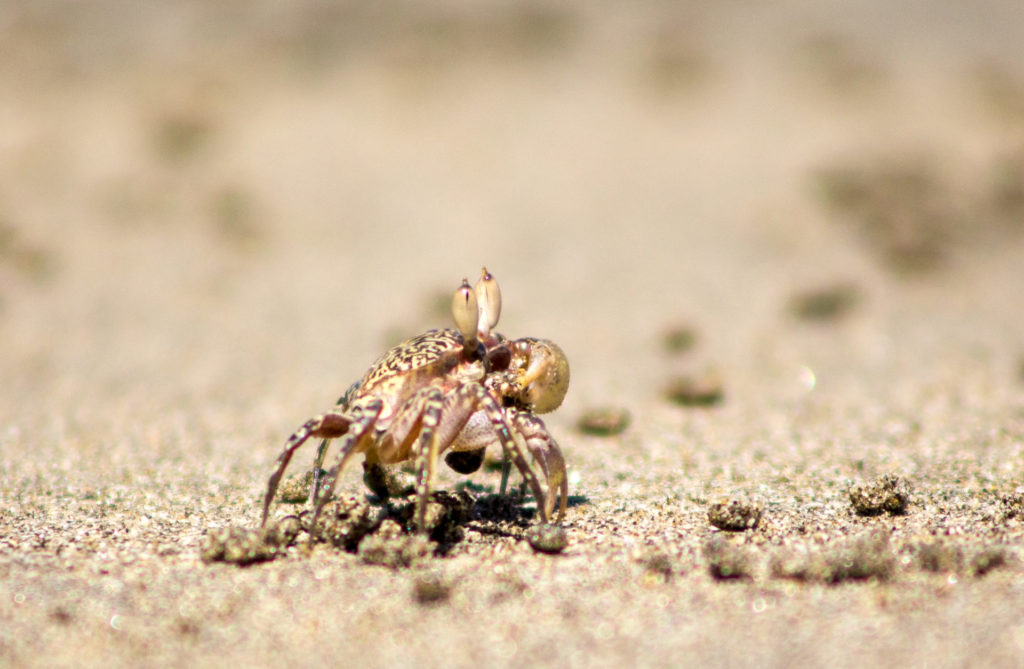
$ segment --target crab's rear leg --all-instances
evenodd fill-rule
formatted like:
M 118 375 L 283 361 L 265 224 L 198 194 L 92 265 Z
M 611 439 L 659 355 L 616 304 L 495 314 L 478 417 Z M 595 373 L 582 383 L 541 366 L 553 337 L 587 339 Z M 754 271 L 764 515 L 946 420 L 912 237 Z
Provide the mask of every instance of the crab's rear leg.
M 324 472 L 323 467 L 329 444 L 330 438 L 324 438 L 319 445 L 317 451 L 314 462 L 313 470 L 313 479 L 310 491 L 310 504 L 315 507 Z M 357 391 L 362 383 L 358 381 L 349 387 L 345 393 L 338 400 L 333 411 L 336 412 L 342 412 L 348 405 L 349 398 Z
M 499 493 L 504 496 L 506 493 L 508 481 L 511 473 L 512 462 L 507 452 L 504 452 L 503 456 L 501 473 L 500 488 Z
M 304 424 L 288 439 L 282 452 L 278 458 L 278 466 L 268 481 L 268 486 L 264 501 L 261 524 L 265 525 L 268 515 L 270 505 L 273 500 L 282 477 L 295 451 L 300 447 L 311 437 L 335 438 L 345 434 L 353 421 L 353 417 L 339 411 L 331 411 L 312 418 Z
M 441 451 L 447 448 L 455 437 L 463 428 L 471 413 L 459 410 L 459 405 L 464 403 L 457 394 L 444 395 L 440 389 L 429 386 L 416 393 L 393 418 L 388 429 L 376 439 L 374 459 L 386 465 L 413 459 L 416 470 L 416 501 L 414 525 L 419 532 L 426 533 L 426 509 L 437 460 Z
M 422 408 L 419 419 L 419 433 L 415 448 L 415 463 L 417 475 L 416 486 L 416 530 L 423 535 L 427 532 L 426 521 L 426 510 L 429 497 L 430 487 L 434 474 L 439 451 L 438 426 L 442 418 L 444 405 L 443 396 L 439 390 L 431 389 L 422 399 Z
M 327 452 L 330 440 L 329 438 L 323 438 L 319 444 L 314 461 L 312 472 L 313 475 L 309 499 L 311 505 L 315 507 L 322 482 L 324 472 L 323 465 Z
M 338 461 L 327 474 L 323 481 L 323 489 L 326 494 L 317 497 L 313 507 L 313 514 L 310 526 L 310 542 L 314 540 L 319 516 L 324 505 L 330 497 L 330 492 L 334 487 L 338 476 L 352 456 L 362 450 L 362 445 L 371 433 L 383 406 L 381 400 L 372 400 L 360 406 L 355 407 L 350 411 L 353 415 L 349 428 L 342 436 L 339 448 L 339 456 Z M 330 438 L 326 435 L 317 435 Z

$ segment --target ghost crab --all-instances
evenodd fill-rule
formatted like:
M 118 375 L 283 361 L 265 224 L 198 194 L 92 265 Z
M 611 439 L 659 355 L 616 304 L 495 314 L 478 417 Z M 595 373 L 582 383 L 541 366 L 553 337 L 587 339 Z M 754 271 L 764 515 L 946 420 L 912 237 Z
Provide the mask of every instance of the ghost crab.
M 529 337 L 509 340 L 493 330 L 500 316 L 501 296 L 497 281 L 484 268 L 474 288 L 464 279 L 452 298 L 452 310 L 457 329 L 432 330 L 399 344 L 379 358 L 332 409 L 307 421 L 288 439 L 269 480 L 263 506 L 262 523 L 266 524 L 269 508 L 293 453 L 311 437 L 325 440 L 317 454 L 313 471 L 319 472 L 325 456 L 327 439 L 341 439 L 338 460 L 320 483 L 317 475 L 311 494 L 314 526 L 339 474 L 354 455 L 363 453 L 368 468 L 414 460 L 416 476 L 415 522 L 417 531 L 424 534 L 427 502 L 438 457 L 447 451 L 446 462 L 459 473 L 471 473 L 481 466 L 485 449 L 496 442 L 518 469 L 535 498 L 542 523 L 548 523 L 558 502 L 558 521 L 564 516 L 568 493 L 565 462 L 560 448 L 537 414 L 553 411 L 561 404 L 569 384 L 569 366 L 563 351 L 551 341 Z M 527 452 L 535 459 L 545 480 L 545 488 L 527 461 Z

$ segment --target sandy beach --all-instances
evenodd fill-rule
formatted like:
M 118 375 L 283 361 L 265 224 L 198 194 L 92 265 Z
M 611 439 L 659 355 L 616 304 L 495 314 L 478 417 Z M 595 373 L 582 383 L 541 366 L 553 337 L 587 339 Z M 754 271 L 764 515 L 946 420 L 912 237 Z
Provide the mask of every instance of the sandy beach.
M 284 666 L 1020 667 L 1024 660 L 1024 55 L 1024 4 L 1007 0 L 898 6 L 883 2 L 683 3 L 396 3 L 185 3 L 163 6 L 109 1 L 12 3 L 0 13 L 0 667 Z M 307 534 L 247 566 L 209 553 L 211 538 L 258 527 L 267 479 L 288 435 L 334 402 L 391 345 L 431 328 L 452 326 L 451 291 L 485 265 L 502 283 L 502 334 L 550 338 L 566 351 L 573 377 L 563 406 L 543 419 L 566 455 L 570 495 L 563 551 L 538 552 L 527 539 L 537 517 L 533 498 L 499 497 L 497 461 L 466 477 L 441 466 L 436 488 L 470 496 L 441 551 L 387 566 L 366 547 L 309 546 Z M 367 500 L 358 465 L 342 474 L 339 494 Z M 624 431 L 595 435 L 584 418 L 595 410 Z M 298 451 L 289 475 L 309 470 L 316 447 Z M 270 508 L 274 522 L 305 508 L 282 500 Z

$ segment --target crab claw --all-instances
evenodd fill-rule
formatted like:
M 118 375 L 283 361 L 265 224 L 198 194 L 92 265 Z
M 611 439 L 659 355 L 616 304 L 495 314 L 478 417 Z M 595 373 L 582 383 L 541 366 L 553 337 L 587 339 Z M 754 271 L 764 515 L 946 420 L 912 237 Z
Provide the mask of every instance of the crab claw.
M 542 420 L 530 414 L 520 413 L 516 417 L 516 425 L 525 439 L 529 451 L 542 470 L 546 481 L 547 491 L 543 503 L 545 512 L 542 517 L 550 519 L 557 503 L 559 508 L 556 522 L 560 522 L 564 516 L 568 499 L 568 486 L 565 460 L 559 445 L 550 435 Z M 537 500 L 539 506 L 542 500 Z
M 568 360 L 560 347 L 548 340 L 526 337 L 514 341 L 512 345 L 512 359 L 509 368 L 518 372 L 516 396 L 520 403 L 534 413 L 549 413 L 560 406 L 568 389 L 570 374 Z

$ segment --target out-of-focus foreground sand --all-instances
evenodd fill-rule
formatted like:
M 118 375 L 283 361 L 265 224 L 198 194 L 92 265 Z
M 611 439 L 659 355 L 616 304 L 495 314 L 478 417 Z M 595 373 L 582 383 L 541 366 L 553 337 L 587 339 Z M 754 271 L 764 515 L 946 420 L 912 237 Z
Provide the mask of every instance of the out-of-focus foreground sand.
M 1024 661 L 1024 503 L 1017 488 L 1024 480 L 1024 7 L 1020 2 L 836 2 L 458 3 L 20 2 L 0 8 L 0 660 L 4 666 L 213 666 L 237 665 L 484 666 L 1020 666 Z M 554 338 L 571 358 L 573 381 L 565 406 L 547 420 L 570 464 L 569 547 L 558 557 L 534 553 L 525 541 L 472 532 L 444 558 L 393 571 L 326 548 L 244 568 L 200 562 L 200 545 L 209 529 L 258 523 L 259 499 L 282 442 L 304 419 L 329 406 L 388 344 L 450 320 L 438 303 L 484 263 L 499 277 L 505 298 L 501 332 Z M 802 556 L 828 556 L 867 532 L 880 540 L 869 557 L 887 566 L 833 582 L 784 567 Z M 889 472 L 905 477 L 914 491 L 906 516 L 859 517 L 850 508 L 848 488 Z M 721 496 L 754 498 L 765 508 L 757 530 L 725 536 L 707 522 L 708 503 Z M 725 399 L 711 408 L 675 406 L 662 393 L 672 377 L 717 374 Z M 623 435 L 604 439 L 578 433 L 576 417 L 593 406 L 626 407 L 634 419 Z M 670 353 L 662 340 L 676 326 L 696 333 L 692 350 Z M 439 602 L 419 603 L 412 592 L 426 577 L 449 589 Z M 715 578 L 723 545 L 739 562 L 738 579 Z M 343 483 L 352 493 L 363 489 L 354 470 Z M 296 473 L 312 460 L 312 448 L 297 455 Z M 492 490 L 497 473 L 472 478 Z

